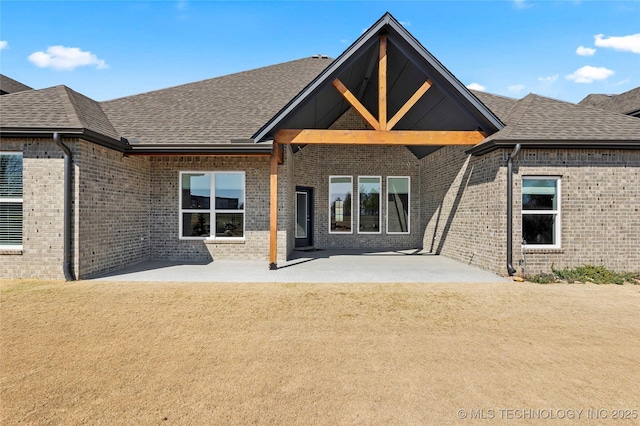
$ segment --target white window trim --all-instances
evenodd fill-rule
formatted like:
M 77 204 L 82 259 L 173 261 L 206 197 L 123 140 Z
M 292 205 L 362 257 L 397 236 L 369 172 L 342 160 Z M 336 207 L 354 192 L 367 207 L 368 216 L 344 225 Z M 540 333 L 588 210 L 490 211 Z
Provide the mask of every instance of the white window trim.
M 180 240 L 213 241 L 211 240 L 222 241 L 244 241 L 246 238 L 246 173 L 243 171 L 226 171 L 220 170 L 218 171 L 180 171 L 179 175 L 178 190 L 179 209 L 178 234 Z M 182 209 L 182 176 L 185 174 L 201 174 L 210 175 L 211 183 L 211 200 L 209 209 Z M 215 209 L 215 179 L 217 174 L 242 174 L 243 192 L 244 197 L 242 210 Z M 215 215 L 218 213 L 241 213 L 244 215 L 243 224 L 243 237 L 216 237 L 215 232 Z M 202 237 L 182 236 L 183 218 L 183 213 L 209 213 L 211 228 L 214 230 L 209 237 Z
M 357 188 L 358 193 L 357 208 L 357 233 L 360 234 L 370 235 L 381 234 L 382 232 L 381 226 L 382 226 L 382 177 L 380 176 L 371 176 L 365 175 L 363 176 L 358 176 L 357 183 L 358 181 Z M 360 180 L 363 178 L 367 178 L 371 179 L 374 178 L 378 179 L 379 185 L 380 190 L 378 196 L 379 200 L 378 204 L 379 208 L 378 217 L 378 231 L 374 232 L 368 231 L 370 232 L 360 231 Z
M 387 235 L 407 235 L 411 233 L 411 191 L 411 176 L 387 176 L 386 181 L 386 221 L 385 228 Z M 390 209 L 389 204 L 389 180 L 395 178 L 403 178 L 407 179 L 408 183 L 408 195 L 407 218 L 407 232 L 395 232 L 389 231 L 389 213 Z
M 354 181 L 353 176 L 347 175 L 330 175 L 328 183 L 329 183 L 328 190 L 328 230 L 329 234 L 336 235 L 353 235 L 353 197 L 354 199 L 353 183 Z M 350 232 L 340 232 L 332 231 L 331 226 L 331 182 L 332 178 L 349 178 L 351 182 L 351 207 Z
M 23 207 L 22 232 L 21 239 L 24 240 L 24 197 L 0 197 L 0 203 L 21 203 Z M 5 251 L 23 251 L 23 244 L 17 245 L 4 245 L 0 244 L 0 250 Z M 19 151 L 0 151 L 0 154 L 5 155 L 19 155 L 24 160 L 23 152 Z M 23 177 L 23 186 L 24 184 L 24 175 Z M 24 194 L 24 186 L 23 188 L 23 196 Z
M 543 176 L 538 175 L 534 176 L 529 175 L 527 176 L 522 176 L 521 180 L 538 180 L 543 179 L 556 181 L 556 186 L 557 208 L 554 210 L 525 210 L 522 205 L 522 194 L 521 197 L 521 217 L 525 215 L 542 214 L 550 215 L 551 214 L 555 215 L 554 228 L 554 233 L 556 236 L 556 244 L 522 244 L 522 247 L 527 250 L 538 250 L 559 249 L 562 247 L 561 242 L 562 227 L 561 210 L 561 186 L 562 176 Z M 521 191 L 523 187 L 521 184 Z

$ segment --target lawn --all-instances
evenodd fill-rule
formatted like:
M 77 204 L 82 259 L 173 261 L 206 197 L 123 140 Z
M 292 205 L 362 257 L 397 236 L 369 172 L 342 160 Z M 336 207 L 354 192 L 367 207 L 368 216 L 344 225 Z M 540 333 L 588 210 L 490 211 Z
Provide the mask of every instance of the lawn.
M 234 284 L 1 281 L 0 424 L 395 424 L 486 424 L 490 418 L 518 424 L 569 423 L 599 415 L 631 417 L 621 424 L 638 424 L 640 400 L 640 286 L 507 283 L 490 284 Z

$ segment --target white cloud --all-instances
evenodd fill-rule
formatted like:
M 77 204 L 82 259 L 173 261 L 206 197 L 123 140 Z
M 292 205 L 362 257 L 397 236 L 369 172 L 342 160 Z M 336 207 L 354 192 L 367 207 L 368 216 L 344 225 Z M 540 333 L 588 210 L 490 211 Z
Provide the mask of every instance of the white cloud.
M 95 65 L 97 69 L 103 69 L 108 67 L 104 60 L 100 59 L 94 54 L 87 51 L 83 51 L 76 47 L 67 47 L 58 45 L 47 48 L 46 52 L 39 51 L 31 54 L 28 58 L 33 64 L 41 68 L 51 68 L 61 70 L 71 70 L 81 66 L 90 66 Z
M 521 84 L 515 84 L 517 85 L 512 85 L 508 87 L 508 91 L 512 93 L 517 94 L 521 92 L 525 89 L 525 86 Z
M 580 55 L 581 56 L 592 56 L 596 53 L 596 49 L 587 47 L 579 46 L 576 50 L 576 54 Z
M 514 4 L 515 8 L 520 9 L 524 9 L 532 7 L 533 5 L 527 2 L 527 0 L 512 0 Z
M 566 76 L 567 79 L 573 81 L 577 83 L 592 83 L 595 81 L 604 80 L 613 75 L 615 71 L 602 67 L 583 66 L 585 67 L 580 68 L 573 73 Z
M 474 82 L 466 86 L 467 88 L 471 90 L 484 91 L 486 90 L 486 87 L 477 83 Z
M 3 50 L 8 48 L 8 42 L 3 40 L 1 41 L 0 42 L 0 50 Z
M 538 80 L 544 83 L 551 84 L 553 84 L 559 77 L 559 75 L 557 74 L 555 75 L 544 77 L 538 77 Z
M 604 34 L 599 34 L 592 37 L 595 39 L 595 45 L 599 47 L 606 47 L 624 52 L 640 53 L 640 33 L 619 37 L 612 37 L 604 38 Z
M 618 37 L 614 36 L 606 38 L 605 39 L 603 34 L 599 34 L 594 36 L 595 41 L 595 45 L 599 47 L 611 48 L 615 50 L 622 51 L 626 51 L 634 53 L 640 54 L 640 33 L 630 35 Z
M 399 21 L 399 22 L 403 27 L 407 27 L 411 26 L 411 22 L 409 21 Z

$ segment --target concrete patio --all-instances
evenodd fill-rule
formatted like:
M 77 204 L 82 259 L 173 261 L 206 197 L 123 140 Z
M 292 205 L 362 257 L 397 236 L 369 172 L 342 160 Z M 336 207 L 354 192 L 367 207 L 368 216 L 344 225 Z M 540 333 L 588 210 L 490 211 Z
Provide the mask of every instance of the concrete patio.
M 474 282 L 503 282 L 508 280 L 492 273 L 444 257 L 421 252 L 416 250 L 373 252 L 350 250 L 317 250 L 306 252 L 296 250 L 290 260 L 279 264 L 278 270 L 268 270 L 268 261 L 215 261 L 208 263 L 192 263 L 161 261 L 148 261 L 95 278 L 95 280 L 112 281 L 161 281 L 206 282 L 323 283 L 340 283 L 437 282 L 463 283 Z

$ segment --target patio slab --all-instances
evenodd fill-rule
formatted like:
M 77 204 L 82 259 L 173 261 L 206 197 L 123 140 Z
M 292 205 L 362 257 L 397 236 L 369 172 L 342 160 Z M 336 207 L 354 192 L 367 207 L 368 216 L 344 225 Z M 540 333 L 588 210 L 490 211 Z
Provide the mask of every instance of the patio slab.
M 148 261 L 95 278 L 93 280 L 114 281 L 156 281 L 207 282 L 319 283 L 337 283 L 364 282 L 377 283 L 400 282 L 448 282 L 452 283 L 503 282 L 510 280 L 487 271 L 441 256 L 424 253 L 417 250 L 370 252 L 351 250 L 317 250 L 308 252 L 295 251 L 291 260 L 279 264 L 277 270 L 269 270 L 267 261 L 215 261 L 208 263 L 193 263 L 158 261 Z

